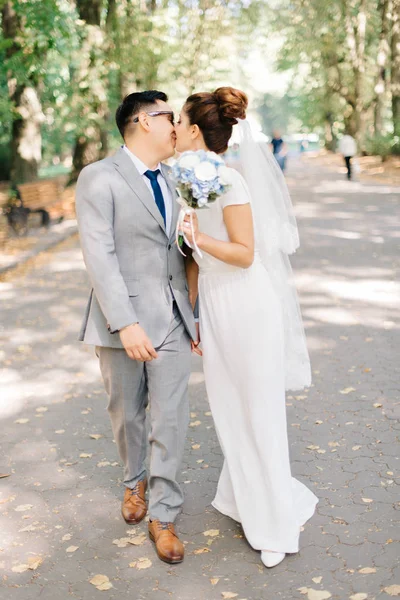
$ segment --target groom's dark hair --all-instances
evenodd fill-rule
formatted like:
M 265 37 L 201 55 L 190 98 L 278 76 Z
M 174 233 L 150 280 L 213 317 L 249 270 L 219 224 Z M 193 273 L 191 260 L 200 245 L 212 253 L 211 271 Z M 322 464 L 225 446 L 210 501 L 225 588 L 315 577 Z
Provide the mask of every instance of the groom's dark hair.
M 137 92 L 127 95 L 117 109 L 116 114 L 116 123 L 120 132 L 122 137 L 124 138 L 125 129 L 131 117 L 143 110 L 155 104 L 158 99 L 165 102 L 169 101 L 167 95 L 163 92 L 155 90 L 148 90 L 150 91 Z

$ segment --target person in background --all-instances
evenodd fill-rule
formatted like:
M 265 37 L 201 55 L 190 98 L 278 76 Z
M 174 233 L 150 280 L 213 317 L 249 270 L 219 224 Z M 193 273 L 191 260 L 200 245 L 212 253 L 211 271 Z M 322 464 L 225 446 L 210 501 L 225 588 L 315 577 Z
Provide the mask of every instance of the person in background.
M 304 138 L 300 141 L 299 147 L 300 153 L 301 153 L 305 152 L 308 148 L 308 140 Z
M 270 145 L 271 150 L 281 169 L 284 171 L 286 166 L 286 159 L 288 150 L 286 144 L 282 138 L 280 133 L 278 130 L 274 130 L 272 139 Z
M 355 139 L 352 137 L 348 131 L 346 131 L 344 136 L 341 139 L 339 143 L 339 152 L 343 155 L 345 162 L 347 170 L 347 179 L 350 180 L 352 179 L 352 168 L 351 161 L 353 157 L 357 154 L 357 147 Z

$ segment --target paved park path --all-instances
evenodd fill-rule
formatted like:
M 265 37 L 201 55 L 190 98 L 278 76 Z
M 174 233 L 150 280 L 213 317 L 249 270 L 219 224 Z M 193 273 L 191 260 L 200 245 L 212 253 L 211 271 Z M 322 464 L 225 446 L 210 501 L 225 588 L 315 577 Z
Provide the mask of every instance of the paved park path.
M 399 189 L 345 181 L 343 174 L 293 160 L 287 176 L 299 219 L 302 247 L 292 261 L 295 267 L 312 360 L 314 382 L 310 389 L 286 396 L 293 474 L 311 487 L 320 499 L 316 514 L 306 525 L 301 537 L 301 550 L 270 571 L 261 566 L 259 555 L 248 546 L 239 526 L 210 507 L 221 466 L 221 456 L 207 403 L 200 359 L 194 358 L 190 384 L 191 420 L 181 478 L 187 499 L 177 526 L 187 547 L 184 564 L 171 567 L 159 561 L 146 534 L 147 523 L 129 528 L 120 517 L 121 471 L 106 411 L 106 400 L 93 351 L 75 342 L 89 288 L 76 237 L 40 257 L 31 268 L 9 275 L 0 283 L 1 314 L 0 343 L 0 401 L 1 437 L 0 474 L 9 476 L 0 479 L 0 600 L 95 600 L 99 599 L 162 600 L 263 600 L 386 599 L 400 594 L 398 503 L 399 446 L 397 442 L 399 406 L 399 337 L 399 284 L 396 275 L 399 234 Z

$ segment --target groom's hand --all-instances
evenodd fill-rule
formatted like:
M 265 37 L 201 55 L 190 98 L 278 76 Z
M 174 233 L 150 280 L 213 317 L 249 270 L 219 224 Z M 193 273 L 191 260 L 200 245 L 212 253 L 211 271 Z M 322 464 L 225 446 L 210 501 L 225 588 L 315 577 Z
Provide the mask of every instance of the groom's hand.
M 120 330 L 119 334 L 122 343 L 128 355 L 132 360 L 136 360 L 141 362 L 150 361 L 157 358 L 158 356 L 149 338 L 141 326 L 137 322 L 136 324 L 130 325 Z

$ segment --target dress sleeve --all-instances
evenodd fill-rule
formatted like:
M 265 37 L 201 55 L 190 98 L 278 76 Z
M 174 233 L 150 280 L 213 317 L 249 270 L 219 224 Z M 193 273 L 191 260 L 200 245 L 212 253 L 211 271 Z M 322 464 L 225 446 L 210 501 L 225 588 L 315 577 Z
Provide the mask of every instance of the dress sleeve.
M 223 210 L 226 206 L 236 205 L 242 205 L 250 203 L 250 193 L 247 185 L 242 175 L 235 169 L 231 168 L 232 185 L 228 192 L 221 197 L 221 206 Z

